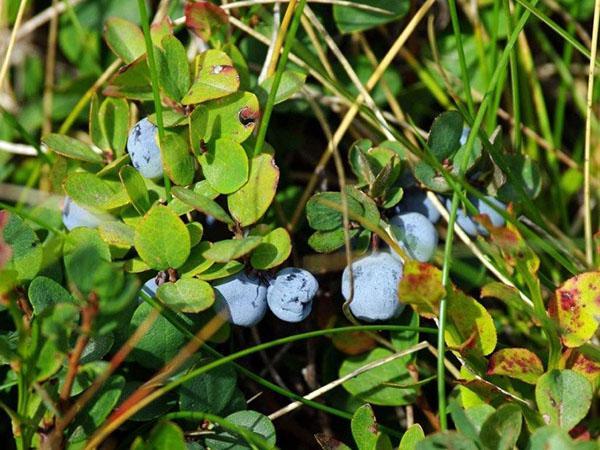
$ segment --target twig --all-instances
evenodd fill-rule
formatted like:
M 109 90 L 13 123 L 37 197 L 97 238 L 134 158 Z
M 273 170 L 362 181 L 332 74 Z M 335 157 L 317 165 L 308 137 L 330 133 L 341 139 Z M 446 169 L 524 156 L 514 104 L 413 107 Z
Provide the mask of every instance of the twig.
M 339 378 L 304 396 L 305 399 L 312 400 L 320 396 L 351 379 L 371 370 L 391 362 L 399 358 L 419 351 L 427 347 L 427 342 L 422 342 L 407 349 L 378 360 L 374 361 L 359 368 L 344 376 Z M 270 420 L 274 420 L 296 409 L 302 405 L 300 401 L 295 401 L 273 413 L 268 416 Z
M 280 27 L 281 18 L 280 7 L 280 3 L 275 3 L 273 7 L 273 27 L 271 39 L 271 44 L 269 45 L 266 57 L 258 78 L 258 84 L 262 83 L 268 76 L 269 66 L 270 68 L 270 63 L 273 59 L 273 55 L 275 50 L 275 44 L 276 44 Z
M 48 36 L 47 51 L 45 69 L 45 74 L 43 100 L 43 114 L 42 135 L 45 135 L 51 132 L 52 124 L 52 116 L 53 92 L 55 76 L 56 56 L 56 48 L 58 25 L 58 16 L 53 16 L 50 23 L 50 27 Z M 58 0 L 53 0 L 53 6 L 56 6 Z
M 585 135 L 584 166 L 584 227 L 586 258 L 589 265 L 593 264 L 593 245 L 592 230 L 591 207 L 590 199 L 591 195 L 590 188 L 590 175 L 591 169 L 590 165 L 591 143 L 591 123 L 594 87 L 594 62 L 596 61 L 600 16 L 600 0 L 595 0 L 592 36 L 592 45 L 588 80 L 587 103 Z
M 334 146 L 338 145 L 345 133 L 356 116 L 364 99 L 363 95 L 359 94 L 345 115 L 341 123 L 338 127 L 321 158 L 317 167 L 313 175 L 309 181 L 305 189 L 292 218 L 291 222 L 293 230 L 298 223 L 305 205 L 315 188 L 319 174 L 319 170 L 323 170 L 333 153 Z M 372 90 L 383 74 L 435 1 L 436 0 L 428 0 L 420 7 L 386 54 L 365 85 L 365 89 L 368 91 Z
M 0 70 L 0 91 L 2 91 L 3 84 L 10 65 L 11 56 L 13 51 L 16 40 L 17 33 L 20 27 L 21 23 L 24 13 L 27 0 L 21 0 L 15 21 L 13 27 L 7 49 L 4 58 L 2 66 Z
M 81 329 L 73 351 L 69 354 L 67 373 L 65 377 L 65 381 L 61 390 L 59 398 L 62 404 L 66 404 L 71 395 L 72 387 L 79 368 L 79 360 L 88 342 L 92 328 L 93 322 L 99 310 L 98 296 L 94 293 L 90 293 L 88 300 L 88 304 L 82 309 L 82 324 Z
M 188 342 L 173 359 L 166 364 L 158 373 L 149 380 L 143 384 L 124 400 L 121 404 L 96 431 L 89 440 L 86 445 L 85 450 L 91 450 L 97 448 L 110 434 L 130 417 L 163 393 L 159 389 L 171 374 L 190 358 L 205 342 L 208 339 L 217 332 L 226 321 L 222 315 L 218 314 L 200 329 L 193 339 Z
M 43 25 L 54 17 L 59 15 L 65 11 L 69 7 L 74 7 L 84 0 L 64 0 L 54 6 L 51 6 L 27 21 L 23 25 L 18 31 L 16 39 L 19 40 L 25 37 L 38 28 Z
M 73 404 L 57 422 L 50 438 L 51 442 L 57 442 L 62 438 L 63 432 L 75 417 L 100 389 L 106 381 L 123 362 L 139 341 L 147 332 L 160 314 L 157 309 L 153 309 L 144 320 L 111 359 L 108 366 L 103 373 L 98 376 L 93 382 L 91 386 L 82 393 Z

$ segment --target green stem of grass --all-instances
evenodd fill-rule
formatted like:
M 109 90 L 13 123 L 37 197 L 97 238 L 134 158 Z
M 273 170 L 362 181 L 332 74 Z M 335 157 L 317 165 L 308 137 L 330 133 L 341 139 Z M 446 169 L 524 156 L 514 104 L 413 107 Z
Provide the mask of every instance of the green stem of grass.
M 513 106 L 513 110 L 512 111 L 515 125 L 516 123 L 518 125 L 514 127 L 514 140 L 513 145 L 516 152 L 520 152 L 522 141 L 522 133 L 520 125 L 521 121 L 520 93 L 519 90 L 519 65 L 517 59 L 517 52 L 513 49 L 510 53 L 509 61 L 511 78 L 511 86 Z M 510 34 L 513 27 L 513 17 L 510 12 L 510 7 L 509 0 L 504 0 L 504 10 L 507 27 L 507 33 Z
M 348 420 L 352 419 L 352 414 L 303 397 L 279 386 L 263 378 L 235 362 L 230 362 L 238 372 L 266 388 L 293 401 L 299 401 L 305 405 L 332 415 Z M 332 332 L 334 333 L 358 331 L 417 331 L 430 334 L 435 334 L 436 330 L 432 328 L 422 327 L 412 327 L 393 325 L 363 325 L 318 331 L 313 337 L 326 335 Z M 184 320 L 178 314 L 155 299 L 141 293 L 142 299 L 154 308 L 158 309 L 163 317 L 187 337 L 191 339 L 196 337 Z M 212 355 L 218 358 L 225 358 L 222 354 L 205 344 L 202 348 Z M 399 436 L 396 431 L 387 428 L 383 431 L 395 436 Z
M 448 2 L 452 26 L 456 42 L 461 72 L 461 79 L 463 83 L 463 87 L 468 109 L 470 115 L 474 115 L 475 108 L 471 90 L 471 85 L 465 57 L 460 25 L 456 4 L 456 0 L 449 0 Z
M 460 175 L 464 174 L 473 149 L 475 141 L 488 108 L 492 99 L 496 84 L 502 79 L 501 75 L 506 69 L 511 52 L 518 38 L 519 34 L 525 25 L 530 15 L 530 11 L 525 11 L 519 20 L 510 37 L 493 74 L 486 93 L 477 112 L 466 143 L 466 154 L 459 171 Z M 445 368 L 444 364 L 445 350 L 445 343 L 444 338 L 446 326 L 447 302 L 447 295 L 440 302 L 440 309 L 438 331 L 438 358 L 437 362 L 438 392 L 438 409 L 442 431 L 447 429 L 447 405 L 445 381 Z M 452 258 L 452 249 L 455 223 L 459 197 L 463 195 L 460 187 L 453 186 L 454 191 L 452 201 L 444 253 L 444 261 L 442 273 L 442 282 L 445 288 L 449 288 L 449 277 Z
M 150 72 L 153 95 L 154 101 L 161 153 L 165 151 L 162 144 L 165 140 L 164 129 L 163 114 L 160 93 L 159 79 L 157 70 L 153 44 L 151 38 L 148 13 L 146 9 L 145 0 L 138 0 L 138 5 L 145 42 L 147 55 L 147 60 Z M 166 199 L 168 203 L 171 199 L 171 185 L 170 180 L 166 172 L 163 174 Z
M 296 9 L 287 35 L 282 53 L 273 79 L 273 83 L 271 87 L 260 123 L 254 150 L 254 156 L 261 153 L 265 142 L 266 134 L 269 123 L 275 102 L 276 96 L 287 62 L 289 53 L 294 42 L 296 33 L 298 28 L 306 0 L 300 0 Z

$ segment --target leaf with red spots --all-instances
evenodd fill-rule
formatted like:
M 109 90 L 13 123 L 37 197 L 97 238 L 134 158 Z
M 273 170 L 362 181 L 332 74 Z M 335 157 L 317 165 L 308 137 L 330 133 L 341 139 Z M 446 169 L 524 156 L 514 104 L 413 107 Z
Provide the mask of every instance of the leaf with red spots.
M 516 227 L 508 222 L 506 226 L 496 228 L 494 227 L 488 228 L 490 235 L 490 242 L 497 247 L 505 260 L 511 267 L 518 267 L 523 264 L 532 275 L 538 271 L 540 263 L 539 258 L 531 248 L 529 247 Z M 485 220 L 481 221 L 485 224 Z
M 433 318 L 438 316 L 439 312 L 439 303 L 444 296 L 446 291 L 442 283 L 442 273 L 438 268 L 431 264 L 419 262 L 414 260 L 410 260 L 405 263 L 403 271 L 403 275 L 398 287 L 398 297 L 400 302 L 411 305 L 416 312 L 420 315 L 427 318 Z
M 518 379 L 526 383 L 535 384 L 538 378 L 543 374 L 544 370 L 542 363 L 538 356 L 526 349 L 522 348 L 506 348 L 495 352 L 490 358 L 488 365 L 487 375 L 505 375 L 512 378 Z
M 522 311 L 526 309 L 526 305 L 519 295 L 519 291 L 515 288 L 499 282 L 491 282 L 481 287 L 481 298 L 487 298 L 491 297 L 499 299 L 508 305 Z
M 580 274 L 568 280 L 556 291 L 555 296 L 548 305 L 549 314 L 558 322 L 562 343 L 567 347 L 579 347 L 591 338 L 597 330 L 600 318 L 600 271 L 593 271 Z
M 448 305 L 447 309 L 448 317 L 448 321 L 445 336 L 446 343 L 451 348 L 458 351 L 462 354 L 466 354 L 473 353 L 481 355 L 487 355 L 493 351 L 497 342 L 497 335 L 493 320 L 488 311 L 479 303 L 471 297 L 458 290 L 454 290 L 448 293 Z
M 206 42 L 209 40 L 212 34 L 219 30 L 228 23 L 228 17 L 225 11 L 213 3 L 206 1 L 187 2 L 184 11 L 186 21 L 186 25 L 189 29 Z

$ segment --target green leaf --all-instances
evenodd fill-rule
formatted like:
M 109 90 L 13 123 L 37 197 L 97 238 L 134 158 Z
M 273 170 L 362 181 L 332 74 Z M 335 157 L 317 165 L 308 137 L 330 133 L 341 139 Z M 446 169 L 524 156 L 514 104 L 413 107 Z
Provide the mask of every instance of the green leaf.
M 570 430 L 585 417 L 590 408 L 593 394 L 590 382 L 583 376 L 571 370 L 553 370 L 540 377 L 535 389 L 535 397 L 538 408 L 546 423 L 559 426 L 566 431 Z
M 211 414 L 219 415 L 226 409 L 235 392 L 237 377 L 233 366 L 229 365 L 221 365 L 201 375 L 183 383 L 179 391 L 179 405 L 181 410 L 200 411 Z M 207 361 L 202 361 L 203 366 Z
M 208 102 L 196 108 L 192 114 L 190 121 L 191 142 L 196 145 L 202 141 L 209 142 L 214 139 L 225 136 L 240 143 L 246 140 L 253 132 L 259 117 L 259 106 L 257 97 L 253 94 L 248 92 L 238 92 L 223 98 Z
M 208 146 L 208 151 L 201 155 L 199 159 L 205 177 L 212 187 L 218 192 L 224 194 L 229 194 L 235 192 L 245 184 L 248 180 L 249 164 L 247 155 L 244 149 L 240 144 L 229 138 L 224 137 L 211 142 Z
M 136 227 L 134 240 L 136 249 L 141 258 L 152 268 L 158 270 L 165 270 L 169 268 L 177 268 L 184 264 L 190 253 L 190 238 L 186 227 L 179 217 L 168 207 L 161 205 L 154 205 Z
M 80 442 L 92 435 L 106 419 L 118 402 L 125 384 L 125 378 L 119 374 L 108 378 L 101 388 L 82 411 L 78 414 L 74 424 L 74 430 L 68 440 L 73 443 Z
M 99 112 L 100 104 L 99 99 L 97 94 L 94 94 L 91 99 L 90 104 L 90 108 L 88 117 L 89 133 L 90 137 L 92 141 L 98 148 L 102 149 L 106 149 L 110 148 L 110 144 L 106 140 L 104 133 L 102 131 L 100 124 L 100 117 Z
M 568 432 L 556 426 L 548 425 L 537 429 L 531 435 L 527 449 L 530 450 L 579 450 L 579 446 L 576 446 L 575 442 L 569 436 Z
M 537 355 L 527 349 L 521 348 L 506 348 L 497 351 L 491 355 L 488 365 L 487 375 L 505 375 L 512 378 L 518 379 L 526 383 L 532 384 L 536 384 L 539 377 L 545 372 L 541 361 Z
M 227 416 L 225 419 L 231 423 L 249 430 L 266 440 L 268 444 L 274 447 L 276 440 L 275 428 L 270 420 L 265 416 L 255 411 L 247 410 L 249 411 L 240 411 Z M 252 447 L 243 438 L 231 434 L 227 432 L 221 432 L 216 435 L 206 439 L 207 446 L 214 450 L 250 450 Z
M 441 432 L 428 436 L 417 444 L 416 449 L 419 450 L 440 450 L 444 449 L 451 450 L 479 450 L 479 448 L 475 442 L 463 435 L 457 432 L 451 431 L 447 431 L 445 432 Z
M 448 293 L 448 307 L 447 311 L 449 320 L 445 335 L 445 339 L 448 346 L 458 351 L 468 353 L 473 352 L 486 355 L 493 351 L 497 342 L 497 335 L 493 320 L 489 312 L 479 303 L 472 298 L 459 291 L 453 291 Z
M 193 247 L 200 243 L 204 232 L 203 225 L 199 222 L 189 222 L 186 226 L 190 235 L 190 240 L 192 248 Z
M 391 449 L 391 445 L 388 438 L 380 432 L 372 409 L 369 404 L 365 404 L 354 412 L 351 422 L 351 426 L 352 434 L 359 450 L 378 450 Z
M 192 155 L 188 150 L 188 146 L 184 137 L 174 131 L 165 130 L 164 138 L 160 143 L 160 150 L 164 168 L 170 179 L 177 185 L 185 185 L 190 184 L 193 180 L 195 172 L 194 160 Z
M 322 450 L 351 450 L 351 448 L 342 442 L 330 436 L 326 435 L 322 433 L 317 433 L 319 434 L 315 434 L 315 438 Z
M 306 205 L 306 214 L 309 225 L 314 229 L 320 231 L 332 231 L 343 226 L 343 216 L 341 212 L 326 205 L 322 200 L 340 205 L 341 203 L 341 193 L 337 192 L 324 192 L 313 195 Z M 346 195 L 348 211 L 355 215 L 363 217 L 364 213 L 364 209 L 360 202 L 350 195 Z
M 10 258 L 2 269 L 5 271 L 15 271 L 17 275 L 17 280 L 29 280 L 33 279 L 40 269 L 43 261 L 43 250 L 38 237 L 32 229 L 18 216 L 13 213 L 8 213 L 8 219 L 0 230 L 3 234 L 3 240 L 9 246 L 11 254 Z
M 153 428 L 143 449 L 146 450 L 162 450 L 166 449 L 173 450 L 186 450 L 187 448 L 183 431 L 174 423 L 166 421 L 161 421 Z
M 174 187 L 172 190 L 173 195 L 184 203 L 205 214 L 213 216 L 216 219 L 230 225 L 234 223 L 230 216 L 215 202 L 209 198 L 199 193 L 180 187 Z
M 161 42 L 162 49 L 157 47 L 156 56 L 158 69 L 159 81 L 161 87 L 170 98 L 178 102 L 187 92 L 190 87 L 190 73 L 186 50 L 179 40 L 172 35 L 166 35 Z
M 224 278 L 228 276 L 240 272 L 244 268 L 244 264 L 237 261 L 230 261 L 226 263 L 217 263 L 213 264 L 207 269 L 197 275 L 197 278 L 208 281 Z
M 121 183 L 102 179 L 95 175 L 87 172 L 74 172 L 69 175 L 65 181 L 63 186 L 67 195 L 73 199 L 76 203 L 94 210 L 100 209 L 105 210 L 111 209 L 126 205 L 130 201 Z
M 275 105 L 276 105 L 285 101 L 292 97 L 300 91 L 304 85 L 306 80 L 306 74 L 298 71 L 287 70 L 283 72 L 281 79 L 275 98 Z M 261 103 L 266 103 L 266 99 L 271 91 L 274 78 L 274 74 L 263 81 L 260 85 L 265 101 Z
M 75 303 L 75 301 L 71 294 L 59 284 L 53 280 L 44 276 L 40 276 L 33 279 L 28 289 L 28 297 L 33 309 L 34 315 L 39 315 L 47 308 L 51 306 L 62 302 L 69 303 Z
M 104 35 L 107 44 L 114 53 L 127 64 L 131 63 L 146 52 L 144 37 L 141 29 L 134 23 L 119 17 L 111 17 L 105 22 Z
M 133 100 L 148 101 L 152 100 L 151 78 L 146 60 L 146 55 L 144 54 L 127 65 L 120 68 L 110 79 L 107 86 L 103 91 L 104 96 L 117 97 L 125 97 Z
M 122 155 L 125 149 L 128 136 L 129 124 L 130 119 L 128 102 L 124 99 L 120 98 L 106 98 L 100 106 L 99 113 L 99 125 L 104 138 L 103 141 L 107 143 L 110 149 L 114 151 L 116 156 Z M 102 150 L 109 150 L 105 148 Z
M 442 162 L 448 158 L 450 158 L 461 148 L 460 139 L 462 134 L 464 121 L 460 113 L 453 111 L 448 111 L 439 115 L 434 121 L 431 128 L 427 142 L 429 149 L 438 161 Z
M 343 228 L 338 228 L 331 231 L 317 231 L 310 236 L 307 243 L 316 251 L 322 253 L 329 253 L 334 251 L 341 247 L 345 244 L 344 237 L 344 232 Z M 358 234 L 359 230 L 357 229 L 349 229 L 349 238 L 352 239 Z
M 366 30 L 402 18 L 409 11 L 410 3 L 408 0 L 400 0 L 393 2 L 385 0 L 355 0 L 354 3 L 372 6 L 388 12 L 359 9 L 347 6 L 334 5 L 333 10 L 334 19 L 337 26 L 342 33 L 348 33 Z
M 150 29 L 151 40 L 154 46 L 162 48 L 162 41 L 166 36 L 173 35 L 173 23 L 169 16 L 165 15 L 159 22 L 152 23 Z
M 92 163 L 103 163 L 103 157 L 101 154 L 97 153 L 89 146 L 78 140 L 65 135 L 55 134 L 54 133 L 45 136 L 41 142 L 51 150 L 56 153 L 69 158 Z
M 408 404 L 414 401 L 416 392 L 414 388 L 387 387 L 384 383 L 409 384 L 414 382 L 408 371 L 405 358 L 399 358 L 360 374 L 342 384 L 344 388 L 362 401 L 378 405 L 397 406 Z M 339 371 L 339 376 L 342 377 L 370 363 L 391 356 L 392 352 L 383 348 L 375 348 L 364 354 L 347 358 L 343 362 Z
M 504 404 L 497 409 L 484 423 L 480 433 L 480 438 L 483 444 L 490 450 L 511 450 L 515 448 L 521 431 L 522 423 L 522 415 L 520 407 L 514 404 Z
M 250 162 L 250 168 L 248 182 L 240 189 L 234 193 L 228 196 L 228 207 L 232 215 L 239 223 L 243 228 L 258 221 L 264 214 L 270 205 L 275 195 L 279 179 L 279 169 L 271 155 L 262 153 L 253 157 Z
M 190 190 L 207 198 L 210 200 L 214 200 L 218 197 L 219 193 L 214 190 L 210 185 L 207 180 L 202 180 L 197 182 L 190 186 Z M 175 197 L 168 205 L 172 209 L 179 215 L 187 214 L 195 209 L 179 199 Z
M 189 256 L 184 265 L 177 270 L 181 277 L 192 277 L 203 272 L 212 266 L 215 263 L 204 256 L 204 252 L 210 248 L 211 244 L 208 242 L 202 242 L 193 247 Z
M 119 172 L 119 176 L 132 204 L 140 214 L 145 214 L 150 209 L 151 205 L 146 185 L 143 177 L 137 170 L 127 164 L 121 168 Z
M 548 307 L 550 315 L 558 322 L 561 338 L 564 345 L 571 348 L 580 346 L 593 337 L 597 330 L 600 322 L 600 271 L 593 271 L 580 274 L 566 281 L 556 292 Z
M 442 274 L 440 270 L 432 264 L 424 263 L 413 260 L 409 260 L 404 263 L 403 275 L 399 283 L 398 290 L 398 297 L 400 302 L 410 304 L 417 313 L 422 316 L 428 318 L 435 318 L 439 313 L 439 306 L 441 299 L 445 296 L 446 290 L 442 283 Z
M 418 443 L 424 440 L 425 436 L 422 427 L 418 424 L 413 424 L 405 432 L 402 437 L 399 445 L 398 450 L 415 450 Z
M 275 229 L 263 237 L 261 243 L 253 250 L 250 261 L 252 266 L 258 270 L 268 270 L 281 264 L 289 257 L 292 248 L 291 239 L 288 232 L 285 228 L 280 227 Z
M 189 341 L 187 337 L 173 325 L 164 316 L 159 315 L 148 330 L 136 345 L 129 357 L 144 367 L 152 369 L 160 368 L 174 357 L 182 346 Z M 148 316 L 153 309 L 148 303 L 142 303 L 137 308 L 133 314 L 129 328 L 129 336 L 137 329 Z
M 249 236 L 244 238 L 238 239 L 223 240 L 214 243 L 209 249 L 204 252 L 204 257 L 215 262 L 220 262 L 225 263 L 232 260 L 237 259 L 249 253 L 257 247 L 261 243 L 262 239 L 256 236 Z
M 131 226 L 119 221 L 111 221 L 109 222 L 105 222 L 99 225 L 98 231 L 103 241 L 110 245 L 118 248 L 127 249 L 131 248 L 134 244 L 135 229 Z
M 184 12 L 186 26 L 205 42 L 209 42 L 211 35 L 223 28 L 228 22 L 228 17 L 226 12 L 218 6 L 213 3 L 206 1 L 198 1 L 194 2 L 186 2 Z
M 157 293 L 158 298 L 175 310 L 186 313 L 197 313 L 208 309 L 214 302 L 215 298 L 215 294 L 211 285 L 204 281 L 193 278 L 182 278 L 173 283 L 170 282 L 164 283 L 158 288 Z
M 231 60 L 227 54 L 219 50 L 213 49 L 209 49 L 199 56 L 198 66 L 200 67 L 195 80 L 187 93 L 180 102 L 185 105 L 196 104 L 224 97 L 237 91 L 240 83 L 239 76 Z

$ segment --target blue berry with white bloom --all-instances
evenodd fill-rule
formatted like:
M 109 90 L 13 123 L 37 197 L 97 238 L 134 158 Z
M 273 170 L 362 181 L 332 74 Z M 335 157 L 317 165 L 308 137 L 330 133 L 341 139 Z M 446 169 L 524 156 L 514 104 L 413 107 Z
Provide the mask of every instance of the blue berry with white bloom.
M 270 284 L 267 291 L 267 299 L 268 305 L 273 314 L 283 321 L 290 322 L 299 322 L 305 319 L 310 313 L 312 309 L 312 301 L 318 290 L 318 282 L 314 276 L 309 272 L 303 269 L 290 267 L 283 269 L 277 273 L 276 277 Z
M 102 217 L 76 204 L 68 195 L 65 199 L 62 214 L 62 220 L 65 227 L 69 231 L 75 228 L 80 227 L 96 228 L 104 221 Z
M 215 305 L 218 312 L 223 312 L 227 315 L 230 322 L 236 325 L 247 327 L 251 327 L 259 323 L 265 315 L 267 308 L 267 286 L 258 277 L 249 275 L 243 272 L 240 272 L 236 274 L 219 281 L 213 285 L 216 294 Z
M 163 175 L 163 166 L 160 151 L 158 144 L 158 128 L 147 119 L 149 118 L 145 118 L 137 122 L 128 135 L 127 148 L 132 164 L 143 177 L 151 179 L 158 178 Z
M 431 201 L 427 196 L 427 192 L 420 189 L 409 189 L 404 192 L 402 199 L 398 204 L 396 208 L 396 213 L 402 213 L 415 212 L 424 215 L 431 222 L 435 224 L 440 218 L 440 214 Z
M 391 218 L 390 222 L 392 226 L 392 230 L 399 244 L 408 254 L 412 258 L 422 262 L 430 261 L 433 257 L 438 244 L 438 235 L 437 231 L 431 222 L 424 215 L 414 212 L 402 213 Z
M 398 301 L 398 284 L 402 277 L 403 271 L 403 264 L 389 253 L 383 252 L 375 252 L 352 263 L 353 285 L 353 296 L 349 307 L 353 315 L 359 319 L 369 322 L 389 320 L 400 315 L 405 305 Z M 350 270 L 347 266 L 342 275 L 342 294 L 347 301 L 350 297 L 351 292 L 350 277 Z
M 464 207 L 460 203 L 457 210 L 456 222 L 467 234 L 473 237 L 477 236 L 477 235 L 480 230 L 480 226 L 470 217 L 467 214 Z M 450 214 L 452 202 L 451 199 L 446 199 L 445 204 L 447 210 Z

